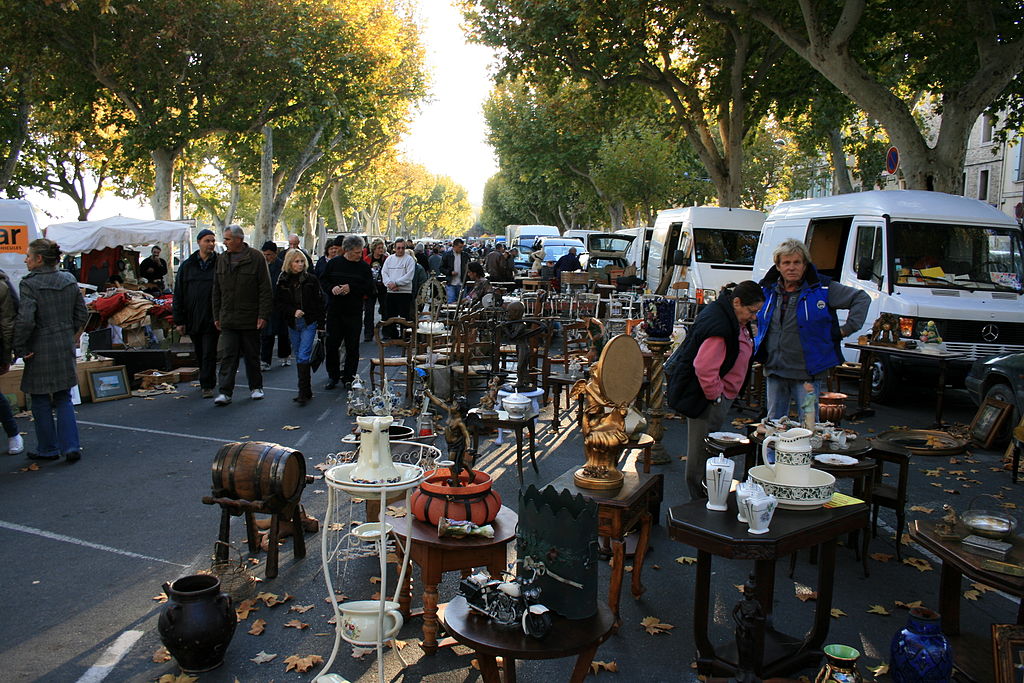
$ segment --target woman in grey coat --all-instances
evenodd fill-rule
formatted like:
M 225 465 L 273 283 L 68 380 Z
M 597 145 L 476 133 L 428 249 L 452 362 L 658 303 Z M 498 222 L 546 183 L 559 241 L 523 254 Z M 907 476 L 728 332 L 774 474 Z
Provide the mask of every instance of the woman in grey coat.
M 37 452 L 27 454 L 31 460 L 56 460 L 63 454 L 70 464 L 80 459 L 79 432 L 69 390 L 77 384 L 75 346 L 87 319 L 87 311 L 76 281 L 70 273 L 56 271 L 61 252 L 56 242 L 38 238 L 30 243 L 25 260 L 29 273 L 20 281 L 20 302 L 13 343 L 14 355 L 23 358 L 25 363 L 21 385 L 22 392 L 30 394 L 37 442 Z

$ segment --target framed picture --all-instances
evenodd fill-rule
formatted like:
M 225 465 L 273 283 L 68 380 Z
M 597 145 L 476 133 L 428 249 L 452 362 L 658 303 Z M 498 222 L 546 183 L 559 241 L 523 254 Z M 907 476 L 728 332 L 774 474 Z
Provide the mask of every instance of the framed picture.
M 125 366 L 114 366 L 99 369 L 87 370 L 88 380 L 93 402 L 99 402 L 130 397 L 131 393 L 129 381 Z
M 1024 626 L 1014 625 L 992 624 L 993 662 L 994 679 L 995 683 L 1024 683 Z
M 991 448 L 1000 428 L 1011 412 L 1012 408 L 1010 404 L 993 399 L 985 399 L 979 408 L 973 419 L 969 430 L 970 438 L 984 449 Z

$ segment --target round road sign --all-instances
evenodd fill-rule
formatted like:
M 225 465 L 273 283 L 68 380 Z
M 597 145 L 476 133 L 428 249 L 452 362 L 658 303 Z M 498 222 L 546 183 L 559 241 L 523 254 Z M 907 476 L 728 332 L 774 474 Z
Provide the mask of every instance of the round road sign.
M 885 161 L 885 169 L 887 174 L 891 175 L 895 174 L 899 167 L 900 159 L 899 150 L 894 146 L 887 150 Z

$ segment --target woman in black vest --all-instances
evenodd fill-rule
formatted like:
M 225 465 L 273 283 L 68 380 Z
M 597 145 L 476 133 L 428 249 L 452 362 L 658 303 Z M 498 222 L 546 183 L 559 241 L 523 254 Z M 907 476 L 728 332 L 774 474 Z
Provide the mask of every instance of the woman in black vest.
M 744 382 L 753 349 L 752 335 L 749 326 L 764 303 L 764 296 L 760 287 L 752 281 L 745 281 L 737 285 L 731 284 L 724 287 L 715 301 L 705 307 L 695 320 L 684 342 L 670 360 L 666 370 L 669 374 L 667 396 L 669 405 L 676 411 L 686 416 L 688 428 L 686 478 L 691 500 L 706 497 L 706 491 L 702 486 L 707 456 L 703 442 L 707 433 L 719 430 Z

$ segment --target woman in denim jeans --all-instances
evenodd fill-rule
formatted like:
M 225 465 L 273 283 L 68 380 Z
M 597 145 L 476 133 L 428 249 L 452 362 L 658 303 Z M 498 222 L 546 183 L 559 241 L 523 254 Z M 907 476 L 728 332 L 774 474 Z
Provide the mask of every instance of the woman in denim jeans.
M 307 260 L 303 253 L 297 249 L 288 251 L 285 256 L 275 295 L 275 310 L 287 324 L 292 348 L 295 352 L 298 377 L 298 394 L 293 400 L 304 406 L 312 397 L 310 359 L 318 327 L 324 322 L 324 304 L 320 284 L 316 276 L 307 271 Z

